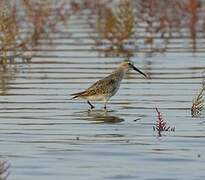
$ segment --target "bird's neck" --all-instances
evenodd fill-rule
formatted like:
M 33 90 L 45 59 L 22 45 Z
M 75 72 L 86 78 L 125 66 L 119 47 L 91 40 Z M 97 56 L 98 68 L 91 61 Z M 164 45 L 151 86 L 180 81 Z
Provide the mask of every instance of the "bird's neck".
M 116 77 L 117 77 L 121 80 L 122 80 L 127 72 L 127 70 L 121 67 L 119 67 L 111 73 L 114 75 L 116 75 Z

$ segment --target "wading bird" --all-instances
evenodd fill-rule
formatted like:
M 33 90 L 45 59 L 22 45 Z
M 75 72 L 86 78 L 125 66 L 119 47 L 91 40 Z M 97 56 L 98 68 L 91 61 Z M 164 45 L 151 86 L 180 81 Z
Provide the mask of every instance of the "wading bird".
M 121 62 L 117 68 L 111 74 L 100 80 L 94 83 L 94 84 L 84 91 L 76 93 L 71 94 L 71 96 L 73 96 L 72 100 L 73 99 L 79 98 L 87 100 L 87 102 L 90 106 L 92 110 L 94 107 L 91 103 L 90 101 L 103 101 L 104 103 L 104 109 L 106 109 L 106 105 L 110 98 L 114 95 L 115 95 L 119 88 L 122 80 L 125 76 L 128 71 L 132 69 L 147 77 L 147 75 L 134 66 L 134 65 L 133 61 L 129 60 L 124 60 L 126 61 Z

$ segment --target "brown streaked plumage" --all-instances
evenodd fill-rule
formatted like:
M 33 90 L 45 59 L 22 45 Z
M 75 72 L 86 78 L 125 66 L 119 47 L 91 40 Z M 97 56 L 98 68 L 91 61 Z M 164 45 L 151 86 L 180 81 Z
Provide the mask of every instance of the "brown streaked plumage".
M 92 101 L 104 101 L 104 109 L 106 109 L 106 105 L 109 99 L 114 95 L 115 95 L 119 88 L 122 80 L 127 72 L 132 69 L 142 74 L 146 77 L 146 74 L 145 74 L 141 71 L 135 67 L 133 62 L 129 60 L 124 60 L 126 61 L 121 62 L 117 69 L 113 71 L 110 75 L 96 82 L 86 90 L 84 91 L 72 94 L 71 94 L 73 97 L 73 99 L 78 98 L 84 99 L 88 101 L 87 102 L 91 107 L 92 110 L 95 107 L 89 102 Z

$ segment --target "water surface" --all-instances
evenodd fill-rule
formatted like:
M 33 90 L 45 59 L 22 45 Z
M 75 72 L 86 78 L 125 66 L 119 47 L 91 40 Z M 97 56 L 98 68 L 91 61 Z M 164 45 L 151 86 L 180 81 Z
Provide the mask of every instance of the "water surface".
M 43 44 L 31 63 L 20 63 L 12 64 L 7 70 L 1 69 L 0 74 L 1 78 L 0 87 L 0 153 L 3 159 L 7 159 L 11 164 L 9 180 L 30 180 L 43 179 L 56 180 L 73 179 L 84 180 L 109 179 L 113 180 L 118 179 L 171 180 L 194 179 L 201 180 L 205 179 L 205 148 L 204 144 L 205 136 L 205 128 L 204 111 L 200 118 L 192 118 L 190 112 L 193 98 L 201 87 L 202 73 L 205 69 L 204 54 L 180 53 L 169 53 L 146 58 L 140 52 L 132 59 L 138 68 L 150 75 L 151 79 L 145 79 L 139 74 L 132 72 L 125 78 L 118 93 L 111 100 L 108 105 L 108 110 L 104 112 L 102 103 L 95 104 L 97 109 L 89 112 L 86 102 L 79 100 L 71 100 L 69 94 L 83 90 L 94 82 L 110 73 L 123 58 L 99 57 L 98 51 L 92 51 L 92 42 L 89 46 L 89 40 L 84 39 L 77 41 L 75 36 L 80 37 L 75 31 L 79 24 L 76 24 L 72 30 L 72 35 L 70 39 L 60 39 L 60 36 L 67 36 L 68 30 L 53 39 L 53 45 Z M 163 136 L 159 138 L 153 128 L 156 118 L 155 106 L 159 108 L 168 124 L 175 127 L 176 131 L 163 133 Z M 68 45 L 71 41 L 75 42 L 76 46 Z

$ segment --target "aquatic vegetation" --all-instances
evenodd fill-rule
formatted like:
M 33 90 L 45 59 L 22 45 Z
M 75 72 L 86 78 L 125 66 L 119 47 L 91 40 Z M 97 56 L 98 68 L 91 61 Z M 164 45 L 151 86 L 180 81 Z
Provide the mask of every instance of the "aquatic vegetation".
M 37 43 L 38 45 L 38 40 L 42 38 L 44 36 L 49 37 L 50 32 L 54 32 L 57 24 L 58 23 L 62 21 L 64 22 L 67 18 L 68 14 L 65 10 L 64 5 L 65 7 L 65 3 L 61 2 L 60 4 L 54 4 L 47 0 L 45 1 L 22 0 L 26 14 L 26 19 L 32 27 L 33 30 L 31 36 L 31 42 L 34 47 Z
M 1 67 L 0 65 L 0 96 L 4 95 L 8 93 L 8 90 L 10 87 L 11 80 L 12 82 L 16 77 L 17 73 L 18 75 L 18 70 L 16 66 L 12 64 L 13 65 L 9 64 L 6 67 L 2 65 Z
M 144 29 L 146 33 L 141 37 L 138 37 L 144 39 L 144 44 L 146 48 L 150 49 L 150 53 L 158 52 L 162 53 L 166 51 L 167 51 L 167 47 L 173 37 L 180 33 L 181 20 L 183 11 L 181 9 L 181 5 L 179 1 L 173 0 L 165 0 L 167 1 L 159 0 L 140 0 L 136 2 L 136 15 L 138 20 L 137 23 L 137 27 L 142 28 Z
M 39 40 L 43 38 L 50 40 L 50 34 L 56 31 L 59 24 L 62 23 L 65 25 L 70 14 L 68 10 L 68 4 L 62 1 L 58 2 L 47 1 L 36 0 L 38 1 L 30 0 L 21 0 L 21 5 L 5 0 L 1 0 L 0 3 L 0 64 L 6 65 L 6 64 L 14 62 L 15 58 L 22 58 L 22 60 L 27 59 L 31 59 L 33 55 L 28 58 L 26 54 L 31 53 L 36 47 L 39 43 Z M 22 30 L 26 32 L 22 33 Z
M 202 109 L 203 111 L 204 105 L 204 97 L 203 97 L 205 89 L 205 86 L 202 86 L 201 90 L 199 92 L 193 100 L 192 102 L 191 113 L 192 117 L 199 117 L 201 114 Z
M 9 49 L 15 49 L 16 47 L 16 39 L 18 31 L 18 27 L 16 17 L 16 7 L 15 5 L 13 6 L 10 5 L 9 1 L 3 0 L 1 1 L 0 2 L 0 42 L 0 64 L 5 64 L 12 59 L 7 58 Z
M 101 52 L 106 56 L 124 56 L 128 57 L 132 56 L 140 50 L 140 52 L 164 52 L 173 50 L 173 45 L 169 46 L 173 40 L 186 38 L 191 40 L 187 47 L 189 49 L 191 45 L 194 52 L 197 50 L 197 40 L 200 34 L 205 32 L 205 23 L 203 10 L 205 3 L 198 0 L 187 0 L 183 1 L 173 0 L 138 0 L 134 1 L 128 0 L 113 0 L 93 1 L 89 0 L 75 1 L 69 1 L 29 0 L 20 0 L 16 1 L 0 0 L 0 64 L 12 63 L 16 57 L 22 58 L 25 51 L 29 51 L 34 52 L 39 44 L 40 40 L 44 39 L 51 40 L 51 34 L 57 31 L 58 25 L 62 23 L 66 25 L 68 18 L 72 15 L 78 13 L 83 15 L 85 9 L 89 14 L 88 23 L 90 23 L 93 29 L 97 34 L 93 33 L 91 36 L 95 41 L 97 46 L 93 47 Z
M 0 159 L 0 180 L 6 180 L 9 175 L 9 170 L 8 172 L 10 165 L 5 161 L 1 161 Z
M 189 29 L 192 42 L 192 47 L 194 52 L 195 52 L 197 47 L 196 48 L 197 42 L 196 43 L 197 36 L 197 28 L 199 27 L 198 22 L 199 24 L 199 20 L 203 20 L 199 17 L 202 16 L 198 13 L 200 13 L 200 10 L 202 6 L 201 1 L 197 0 L 187 0 L 185 4 L 185 8 L 184 6 L 185 11 L 187 14 L 188 23 L 187 24 L 188 29 Z
M 115 11 L 111 8 L 106 6 L 105 4 L 102 4 L 98 6 L 98 11 L 97 26 L 96 28 L 99 35 L 99 38 L 95 38 L 97 46 L 106 45 L 106 48 L 102 49 L 103 53 L 108 56 L 113 55 L 120 55 L 131 56 L 133 52 L 128 48 L 126 48 L 126 44 L 132 43 L 131 38 L 134 33 L 135 20 L 131 1 L 127 0 L 121 0 Z
M 91 13 L 90 19 L 97 16 L 96 23 L 91 22 L 91 26 L 96 29 L 99 37 L 94 36 L 93 38 L 96 42 L 96 49 L 108 56 L 117 56 L 124 55 L 131 56 L 139 50 L 150 53 L 163 53 L 167 51 L 173 51 L 173 46 L 174 40 L 182 39 L 182 43 L 184 38 L 188 40 L 191 39 L 191 42 L 185 47 L 188 51 L 191 47 L 194 53 L 197 49 L 197 41 L 199 36 L 203 33 L 205 28 L 204 13 L 202 13 L 205 4 L 198 0 L 187 0 L 183 1 L 173 0 L 138 0 L 136 1 L 127 0 L 123 1 L 113 1 L 109 2 L 101 1 L 92 5 L 89 4 L 90 10 L 96 13 Z
M 175 131 L 175 127 L 172 127 L 172 128 L 169 126 L 167 126 L 167 122 L 163 119 L 161 113 L 158 109 L 159 108 L 156 108 L 157 114 L 157 120 L 155 126 L 153 126 L 153 130 L 158 132 L 158 136 L 160 137 L 162 136 L 161 132 L 164 131 Z

